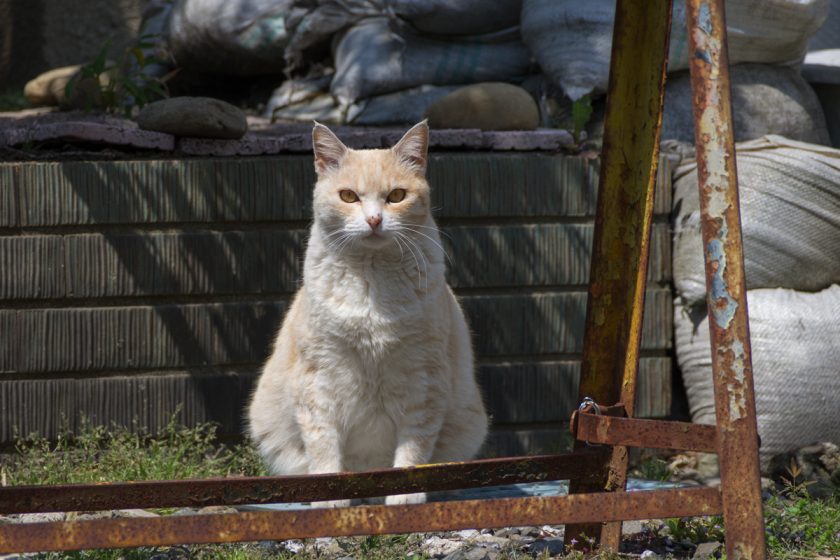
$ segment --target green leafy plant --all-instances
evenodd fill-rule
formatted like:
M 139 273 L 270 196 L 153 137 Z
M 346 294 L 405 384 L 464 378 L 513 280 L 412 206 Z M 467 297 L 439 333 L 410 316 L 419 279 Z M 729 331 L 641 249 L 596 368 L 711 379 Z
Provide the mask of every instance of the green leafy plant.
M 111 46 L 111 40 L 106 41 L 93 61 L 82 66 L 78 74 L 68 82 L 65 88 L 65 98 L 70 101 L 78 95 L 80 103 L 88 109 L 99 106 L 110 112 L 122 111 L 129 117 L 135 109 L 157 99 L 168 97 L 169 93 L 166 84 L 178 71 L 177 69 L 162 77 L 158 77 L 149 73 L 150 66 L 167 62 L 159 55 L 146 56 L 144 50 L 154 49 L 156 35 L 142 35 L 136 46 L 126 49 L 119 63 L 111 62 L 108 57 Z
M 575 143 L 580 143 L 581 138 L 581 134 L 592 116 L 593 110 L 590 97 L 588 94 L 573 102 L 571 110 L 573 129 L 573 136 Z
M 712 516 L 710 517 L 682 518 L 673 518 L 665 520 L 665 525 L 669 536 L 676 541 L 689 541 L 695 544 L 705 542 L 710 542 L 714 541 L 723 542 L 725 533 L 723 526 L 723 520 L 721 516 Z

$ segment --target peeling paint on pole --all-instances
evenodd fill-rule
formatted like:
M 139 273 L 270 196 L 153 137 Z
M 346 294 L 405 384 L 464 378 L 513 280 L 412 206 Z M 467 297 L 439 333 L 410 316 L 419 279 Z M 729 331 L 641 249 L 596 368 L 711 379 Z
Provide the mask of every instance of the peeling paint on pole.
M 727 532 L 726 546 L 728 558 L 765 558 L 764 523 L 761 505 L 757 431 L 749 336 L 734 140 L 731 109 L 729 73 L 723 0 L 687 0 L 687 17 L 689 45 L 695 54 L 690 63 L 693 99 L 698 178 L 705 257 L 708 308 L 720 462 L 724 502 L 724 519 Z

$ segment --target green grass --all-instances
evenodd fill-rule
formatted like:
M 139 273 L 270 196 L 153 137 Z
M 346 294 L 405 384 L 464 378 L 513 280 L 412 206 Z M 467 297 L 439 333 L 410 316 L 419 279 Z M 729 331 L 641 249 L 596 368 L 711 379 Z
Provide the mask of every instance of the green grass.
M 768 547 L 773 558 L 786 559 L 820 556 L 840 556 L 840 493 L 829 498 L 820 500 L 812 498 L 802 489 L 795 488 L 773 496 L 764 505 Z
M 2 474 L 9 485 L 87 483 L 113 481 L 185 479 L 238 475 L 254 476 L 265 474 L 261 461 L 250 445 L 223 446 L 217 444 L 216 429 L 212 424 L 203 424 L 191 429 L 179 426 L 174 417 L 159 434 L 150 434 L 143 430 L 131 431 L 121 426 L 108 430 L 101 426 L 85 425 L 75 437 L 67 434 L 52 442 L 38 436 L 19 440 L 16 446 L 16 453 L 3 462 Z
M 24 109 L 31 108 L 31 106 L 23 94 L 23 88 L 7 88 L 0 91 L 0 112 L 7 111 L 16 111 Z

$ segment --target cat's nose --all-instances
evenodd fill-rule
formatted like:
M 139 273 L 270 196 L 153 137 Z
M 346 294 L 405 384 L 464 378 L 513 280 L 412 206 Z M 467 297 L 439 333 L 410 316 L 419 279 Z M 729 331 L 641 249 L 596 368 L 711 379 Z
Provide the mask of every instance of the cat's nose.
M 376 215 L 370 216 L 366 218 L 367 223 L 368 223 L 372 230 L 376 230 L 380 225 L 382 221 L 381 215 Z

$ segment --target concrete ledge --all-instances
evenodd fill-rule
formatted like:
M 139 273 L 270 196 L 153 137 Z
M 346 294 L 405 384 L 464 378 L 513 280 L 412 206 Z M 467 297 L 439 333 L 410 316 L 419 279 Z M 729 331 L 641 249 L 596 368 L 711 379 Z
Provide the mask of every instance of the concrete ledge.
M 249 117 L 249 132 L 240 140 L 225 140 L 194 138 L 177 138 L 169 134 L 140 130 L 134 121 L 109 115 L 78 112 L 23 111 L 16 113 L 0 113 L 0 146 L 18 147 L 33 142 L 66 141 L 171 152 L 191 156 L 251 156 L 311 152 L 311 125 L 307 123 L 274 123 L 255 117 Z M 494 151 L 556 151 L 574 146 L 572 135 L 566 130 L 544 129 L 533 131 L 483 131 L 476 129 L 431 130 L 430 148 Z M 389 148 L 398 141 L 404 132 L 403 128 L 378 128 L 337 126 L 332 127 L 340 138 L 352 149 Z

